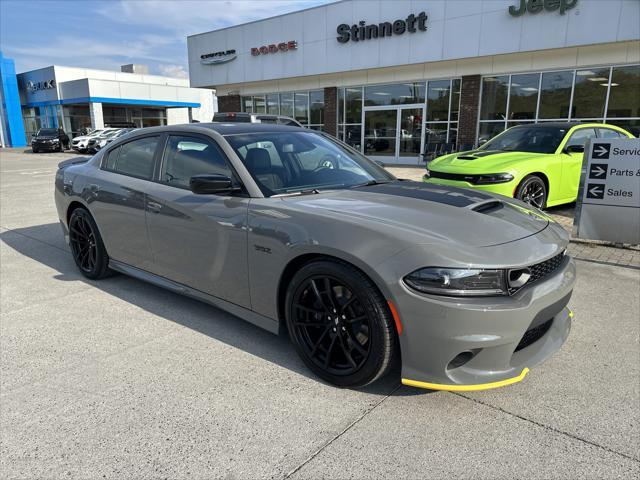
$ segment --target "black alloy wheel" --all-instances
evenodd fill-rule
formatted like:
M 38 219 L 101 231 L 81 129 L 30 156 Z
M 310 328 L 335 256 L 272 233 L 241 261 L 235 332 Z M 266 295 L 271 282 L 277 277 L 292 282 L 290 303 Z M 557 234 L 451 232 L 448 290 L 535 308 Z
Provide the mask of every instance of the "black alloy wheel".
M 517 198 L 530 205 L 539 209 L 542 209 L 546 207 L 547 197 L 547 190 L 545 182 L 539 177 L 535 175 L 529 175 L 523 179 L 516 192 L 516 198 Z
M 86 209 L 82 208 L 76 208 L 71 215 L 69 222 L 69 241 L 72 254 L 75 262 L 83 275 L 88 278 L 94 280 L 102 278 L 108 275 L 109 271 L 108 264 L 108 256 L 94 220 Z
M 395 349 L 395 343 L 393 321 L 385 301 L 371 281 L 362 273 L 350 265 L 339 262 L 324 260 L 310 263 L 301 268 L 292 280 L 287 293 L 287 324 L 293 344 L 307 366 L 323 379 L 339 386 L 361 386 L 372 382 L 387 372 Z

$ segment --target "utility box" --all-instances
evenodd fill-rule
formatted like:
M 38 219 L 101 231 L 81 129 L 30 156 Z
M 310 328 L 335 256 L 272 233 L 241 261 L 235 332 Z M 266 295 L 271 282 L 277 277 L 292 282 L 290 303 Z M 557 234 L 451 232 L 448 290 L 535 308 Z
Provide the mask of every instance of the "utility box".
M 574 235 L 579 238 L 609 241 L 617 243 L 640 244 L 640 139 L 621 139 L 595 140 L 586 143 L 574 221 Z

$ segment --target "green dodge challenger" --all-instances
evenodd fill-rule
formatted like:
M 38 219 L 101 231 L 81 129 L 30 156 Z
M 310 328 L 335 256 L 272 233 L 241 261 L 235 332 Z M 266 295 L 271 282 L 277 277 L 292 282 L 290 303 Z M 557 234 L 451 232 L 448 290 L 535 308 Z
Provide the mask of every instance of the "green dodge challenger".
M 520 199 L 538 208 L 550 207 L 575 201 L 577 197 L 585 142 L 590 139 L 634 138 L 630 133 L 617 126 L 599 123 L 583 123 L 553 122 L 512 127 L 473 151 L 459 152 L 439 157 L 428 163 L 427 172 L 423 178 L 426 182 L 485 190 Z

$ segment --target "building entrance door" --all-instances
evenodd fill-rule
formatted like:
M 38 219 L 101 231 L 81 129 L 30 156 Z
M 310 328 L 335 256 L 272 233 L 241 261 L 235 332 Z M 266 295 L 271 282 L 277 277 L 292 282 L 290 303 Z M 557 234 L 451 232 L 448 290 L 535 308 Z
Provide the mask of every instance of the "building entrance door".
M 365 107 L 363 139 L 364 153 L 372 159 L 381 161 L 386 164 L 419 164 L 423 141 L 424 105 L 414 105 L 406 106 L 396 107 Z

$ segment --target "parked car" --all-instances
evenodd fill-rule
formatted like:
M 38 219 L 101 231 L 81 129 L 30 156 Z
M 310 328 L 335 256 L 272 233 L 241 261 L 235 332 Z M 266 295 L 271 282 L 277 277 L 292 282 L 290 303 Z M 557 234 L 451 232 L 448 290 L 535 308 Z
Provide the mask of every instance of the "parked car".
M 94 138 L 105 134 L 116 129 L 112 128 L 106 128 L 104 129 L 99 129 L 95 130 L 87 135 L 78 136 L 73 138 L 71 142 L 71 148 L 79 153 L 83 153 L 87 152 L 88 144 L 90 140 Z
M 323 133 L 295 127 L 247 123 L 204 123 L 141 129 L 113 141 L 92 158 L 62 162 L 55 178 L 55 201 L 62 229 L 80 273 L 95 281 L 115 270 L 218 306 L 274 333 L 286 330 L 303 362 L 322 379 L 340 386 L 361 386 L 375 381 L 388 372 L 395 359 L 401 362 L 403 383 L 428 389 L 471 390 L 493 388 L 521 381 L 530 369 L 557 351 L 568 337 L 572 313 L 566 308 L 575 283 L 575 262 L 565 254 L 569 239 L 564 229 L 543 213 L 519 201 L 487 193 L 399 180 L 349 146 Z
M 585 143 L 588 139 L 605 138 L 633 138 L 630 133 L 615 125 L 592 123 L 545 122 L 531 125 L 524 125 L 513 127 L 498 135 L 475 150 L 448 154 L 435 159 L 428 163 L 424 181 L 437 184 L 464 187 L 493 192 L 519 199 L 537 208 L 544 208 L 574 202 L 577 197 Z
M 232 122 L 247 123 L 264 123 L 286 125 L 291 126 L 304 127 L 301 123 L 290 117 L 280 115 L 264 114 L 251 114 L 243 112 L 215 112 L 212 122 L 223 122 L 228 123 Z
M 32 152 L 35 153 L 47 151 L 51 152 L 56 151 L 64 152 L 63 151 L 69 148 L 69 138 L 62 128 L 41 128 L 33 137 L 31 141 Z
M 120 129 L 116 129 L 112 130 L 90 139 L 87 144 L 87 151 L 90 153 L 95 153 L 112 141 L 121 136 L 134 130 L 134 128 L 124 128 Z
M 95 147 L 94 147 L 97 152 L 116 139 L 133 131 L 137 130 L 137 128 L 123 128 L 118 130 L 114 135 L 107 136 L 96 143 Z

